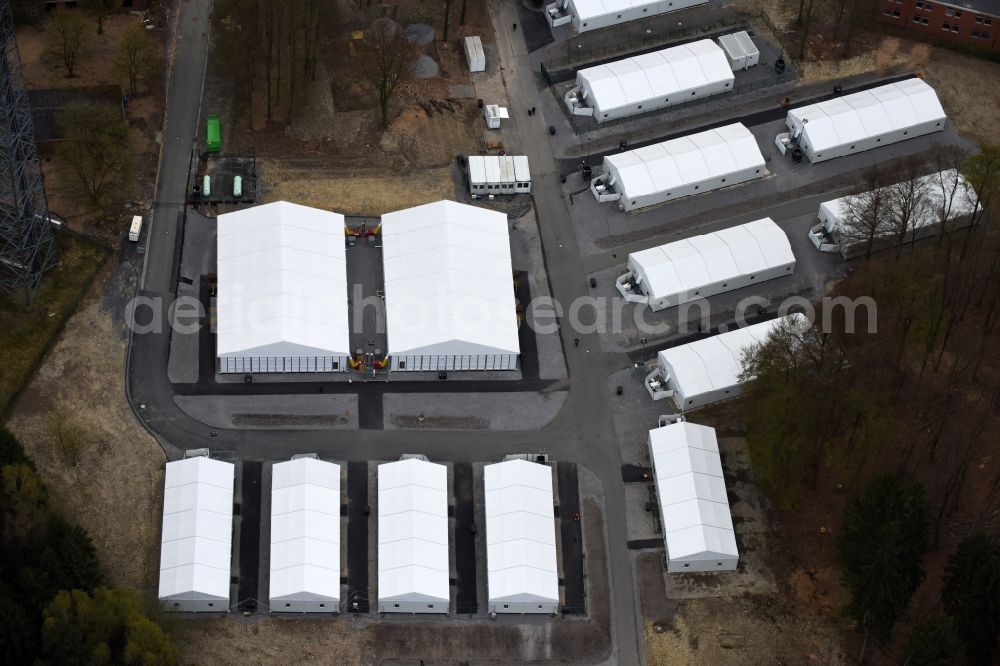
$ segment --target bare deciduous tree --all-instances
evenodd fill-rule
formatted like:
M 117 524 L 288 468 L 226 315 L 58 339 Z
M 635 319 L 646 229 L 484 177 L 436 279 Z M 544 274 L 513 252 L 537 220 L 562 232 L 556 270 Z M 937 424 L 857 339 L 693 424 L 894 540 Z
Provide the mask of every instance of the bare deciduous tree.
M 138 81 L 140 77 L 146 77 L 156 70 L 157 55 L 156 46 L 141 24 L 132 21 L 126 29 L 118 46 L 115 59 L 115 64 L 121 77 L 128 81 L 130 94 L 134 96 L 138 91 Z
M 845 201 L 846 213 L 839 232 L 846 245 L 865 243 L 865 257 L 869 258 L 879 237 L 884 235 L 889 229 L 888 220 L 891 203 L 890 191 L 885 174 L 878 167 L 874 167 L 866 173 L 864 180 L 865 184 L 863 193 L 847 197 Z
M 84 19 L 78 12 L 59 6 L 51 23 L 51 27 L 54 37 L 49 44 L 49 55 L 65 68 L 67 78 L 75 78 L 75 69 L 78 59 L 85 50 L 87 42 L 85 34 L 86 26 Z
M 364 42 L 361 49 L 360 69 L 366 81 L 376 91 L 381 113 L 381 120 L 383 129 L 387 128 L 389 123 L 389 105 L 400 84 L 412 75 L 412 61 L 415 51 L 413 44 L 408 40 L 399 24 L 385 17 L 374 20 L 366 32 Z

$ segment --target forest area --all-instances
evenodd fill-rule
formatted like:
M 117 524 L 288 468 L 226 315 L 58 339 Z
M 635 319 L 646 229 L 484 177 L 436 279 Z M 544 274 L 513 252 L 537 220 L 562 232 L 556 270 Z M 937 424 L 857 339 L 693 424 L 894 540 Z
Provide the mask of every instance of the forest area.
M 179 654 L 161 624 L 158 603 L 138 590 L 107 587 L 92 541 L 82 528 L 65 520 L 17 438 L 5 428 L 0 428 L 0 626 L 0 654 L 5 664 L 176 664 Z M 71 449 L 79 435 L 60 423 L 60 443 Z
M 1000 146 L 985 145 L 973 156 L 940 150 L 929 162 L 909 162 L 892 171 L 871 171 L 867 177 L 869 192 L 852 199 L 855 240 L 866 248 L 848 276 L 833 288 L 833 302 L 861 306 L 818 308 L 815 324 L 806 330 L 784 329 L 745 358 L 744 377 L 748 382 L 743 410 L 755 473 L 776 504 L 784 510 L 801 557 L 817 566 L 826 558 L 835 563 L 849 600 L 847 612 L 855 623 L 858 662 L 918 664 L 995 664 L 1000 618 L 1000 238 L 994 208 L 1000 204 Z M 949 200 L 930 202 L 917 174 L 960 167 L 979 207 L 970 226 L 959 228 L 943 224 L 941 234 L 914 244 L 902 242 L 915 219 L 926 213 L 947 221 Z

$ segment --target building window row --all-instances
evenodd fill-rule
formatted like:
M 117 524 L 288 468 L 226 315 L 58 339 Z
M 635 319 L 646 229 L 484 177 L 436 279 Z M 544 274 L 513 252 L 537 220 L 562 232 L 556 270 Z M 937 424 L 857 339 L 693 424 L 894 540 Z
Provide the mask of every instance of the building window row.
M 975 30 L 974 29 L 971 33 L 972 38 L 989 39 L 989 33 L 984 31 L 983 32 Z
M 946 7 L 945 11 L 945 15 L 951 17 L 949 16 L 953 16 L 956 18 L 961 18 L 964 13 L 960 10 L 954 9 L 950 7 Z
M 959 30 L 959 26 L 946 23 L 942 23 L 942 30 L 949 31 L 957 33 Z
M 933 11 L 933 7 L 934 7 L 933 3 L 929 2 L 925 2 L 921 0 L 917 0 L 915 3 L 916 8 L 925 10 L 926 11 Z
M 992 25 L 992 19 L 985 17 L 980 16 L 976 16 L 975 23 L 988 26 Z
M 928 25 L 929 21 L 928 19 L 924 17 L 924 18 L 918 16 L 914 16 L 913 18 L 913 22 L 924 26 Z

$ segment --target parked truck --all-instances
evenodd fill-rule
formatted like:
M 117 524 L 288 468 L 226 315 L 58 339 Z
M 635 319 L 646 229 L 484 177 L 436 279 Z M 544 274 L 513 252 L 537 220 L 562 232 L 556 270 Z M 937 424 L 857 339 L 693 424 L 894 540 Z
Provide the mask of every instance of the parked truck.
M 131 242 L 138 242 L 140 237 L 143 223 L 143 219 L 141 215 L 134 215 L 132 219 L 128 235 L 128 240 Z

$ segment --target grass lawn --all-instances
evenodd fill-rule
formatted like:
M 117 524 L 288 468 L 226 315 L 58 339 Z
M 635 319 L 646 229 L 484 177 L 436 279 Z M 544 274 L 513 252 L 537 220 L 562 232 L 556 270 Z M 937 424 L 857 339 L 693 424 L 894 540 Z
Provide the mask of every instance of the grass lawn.
M 0 400 L 0 416 L 6 417 L 14 398 L 75 308 L 93 278 L 109 254 L 108 250 L 68 234 L 57 235 L 61 264 L 45 275 L 30 307 L 25 306 L 23 291 L 0 295 Z

